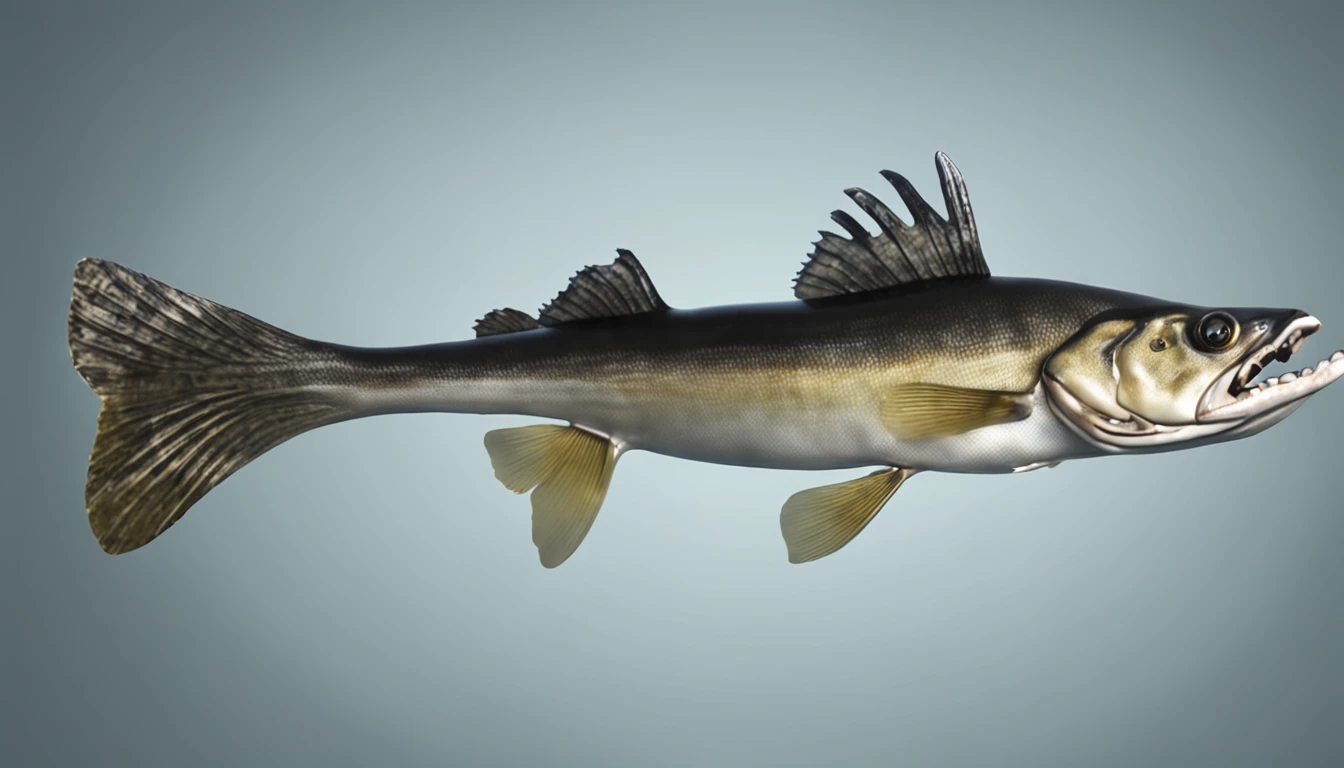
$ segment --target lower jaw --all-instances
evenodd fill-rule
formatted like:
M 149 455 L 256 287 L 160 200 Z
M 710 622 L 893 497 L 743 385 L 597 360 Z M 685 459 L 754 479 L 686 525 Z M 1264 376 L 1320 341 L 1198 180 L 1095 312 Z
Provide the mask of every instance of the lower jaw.
M 1262 389 L 1258 387 L 1239 395 L 1233 402 L 1203 410 L 1197 417 L 1198 422 L 1209 423 L 1224 421 L 1247 421 L 1260 418 L 1304 400 L 1344 376 L 1344 356 L 1336 353 L 1337 359 L 1322 361 L 1308 374 L 1294 374 L 1291 381 L 1275 384 Z
M 1285 419 L 1305 403 L 1309 396 L 1300 398 L 1285 405 L 1238 423 L 1226 433 L 1226 439 L 1239 439 L 1257 434 L 1277 424 Z

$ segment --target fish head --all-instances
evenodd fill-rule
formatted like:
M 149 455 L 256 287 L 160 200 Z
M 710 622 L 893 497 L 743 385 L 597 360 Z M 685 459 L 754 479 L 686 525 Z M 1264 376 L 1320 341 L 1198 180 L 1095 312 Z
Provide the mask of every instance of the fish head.
M 1260 432 L 1285 418 L 1311 395 L 1344 375 L 1344 350 L 1312 366 L 1263 380 L 1256 379 L 1274 361 L 1287 362 L 1322 325 L 1306 312 L 1285 309 L 1166 307 L 1139 313 L 1104 313 L 1091 321 L 1051 355 L 1043 367 L 1043 379 L 1051 407 L 1083 437 L 1106 452 L 1167 450 L 1240 438 Z

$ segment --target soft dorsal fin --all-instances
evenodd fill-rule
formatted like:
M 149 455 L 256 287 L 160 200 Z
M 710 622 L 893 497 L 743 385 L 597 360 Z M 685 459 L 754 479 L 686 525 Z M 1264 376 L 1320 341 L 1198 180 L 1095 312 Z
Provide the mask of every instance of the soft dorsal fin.
M 830 216 L 850 234 L 850 239 L 823 230 L 812 254 L 795 280 L 795 296 L 803 300 L 881 290 L 906 284 L 943 278 L 989 276 L 963 177 L 945 153 L 938 152 L 935 159 L 949 216 L 947 220 L 925 202 L 906 178 L 889 170 L 882 172 L 909 208 L 914 224 L 907 225 L 882 202 L 863 189 L 851 188 L 844 191 L 879 225 L 880 233 L 874 236 L 845 211 L 834 211 Z
M 539 312 L 540 325 L 553 326 L 575 321 L 640 314 L 668 309 L 641 264 L 630 250 L 618 249 L 618 258 L 612 264 L 586 267 L 571 278 L 569 286 Z
M 511 308 L 491 310 L 473 326 L 477 338 L 494 335 L 511 333 L 536 329 L 541 327 L 536 319 L 524 312 Z

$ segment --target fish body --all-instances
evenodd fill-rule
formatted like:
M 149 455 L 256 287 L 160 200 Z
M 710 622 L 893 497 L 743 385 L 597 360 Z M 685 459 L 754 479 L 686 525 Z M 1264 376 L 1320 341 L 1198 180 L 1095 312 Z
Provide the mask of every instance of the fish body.
M 842 210 L 831 214 L 850 237 L 825 232 L 794 285 L 797 301 L 688 310 L 668 307 L 635 255 L 623 250 L 613 264 L 587 267 L 536 317 L 511 309 L 493 310 L 478 322 L 476 339 L 415 347 L 369 349 L 307 340 L 112 263 L 86 259 L 77 266 L 68 337 L 75 367 L 104 401 L 85 491 L 90 520 L 101 545 L 113 554 L 137 548 L 163 532 L 209 489 L 266 450 L 304 431 L 346 419 L 405 412 L 523 414 L 568 423 L 495 430 L 485 441 L 496 476 L 508 489 L 532 495 L 534 540 L 544 566 L 564 563 L 588 534 L 620 455 L 634 449 L 714 463 L 785 469 L 881 468 L 863 478 L 798 493 L 784 504 L 780 526 L 794 563 L 829 555 L 856 536 L 907 479 L 920 471 L 1014 473 L 1104 454 L 1174 450 L 1252 435 L 1284 419 L 1310 395 L 1344 375 L 1344 350 L 1312 367 L 1257 383 L 1255 377 L 1274 360 L 1286 361 L 1320 325 L 1303 311 L 1259 308 L 1205 308 L 1100 288 L 1046 280 L 992 277 L 985 262 L 964 182 L 942 153 L 936 158 L 949 216 L 938 215 L 899 174 L 883 172 L 910 209 L 910 225 L 863 189 L 846 192 L 879 226 L 874 235 Z
M 1110 308 L 1158 305 L 1155 299 L 1047 280 L 983 278 L 862 301 L 802 301 L 663 312 L 577 323 L 426 347 L 384 350 L 343 349 L 355 409 L 363 413 L 422 411 L 533 415 L 580 424 L 629 448 L 707 462 L 781 469 L 827 469 L 884 465 L 944 471 L 1005 472 L 1034 463 L 1081 457 L 1097 453 L 1052 413 L 1039 392 L 1042 363 L 1090 317 Z M 892 432 L 881 420 L 883 395 L 900 385 L 915 383 L 1032 394 L 1036 404 L 1030 418 L 954 435 L 908 440 Z

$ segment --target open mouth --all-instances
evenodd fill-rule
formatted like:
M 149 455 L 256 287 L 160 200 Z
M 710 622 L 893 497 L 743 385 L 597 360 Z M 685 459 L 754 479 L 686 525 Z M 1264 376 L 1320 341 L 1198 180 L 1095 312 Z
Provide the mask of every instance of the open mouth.
M 1197 420 L 1203 422 L 1243 419 L 1276 409 L 1314 393 L 1344 375 L 1344 350 L 1337 351 L 1329 358 L 1295 372 L 1289 372 L 1259 381 L 1255 379 L 1273 362 L 1285 363 L 1303 347 L 1306 338 L 1319 330 L 1322 325 L 1314 317 L 1304 316 L 1295 319 L 1271 342 L 1247 355 L 1243 362 L 1233 366 L 1212 385 L 1200 404 Z

